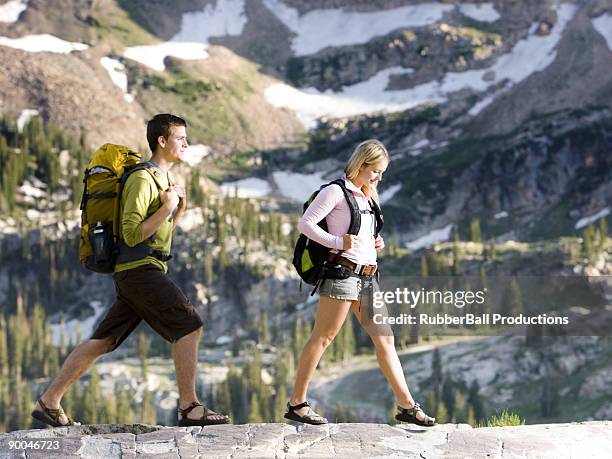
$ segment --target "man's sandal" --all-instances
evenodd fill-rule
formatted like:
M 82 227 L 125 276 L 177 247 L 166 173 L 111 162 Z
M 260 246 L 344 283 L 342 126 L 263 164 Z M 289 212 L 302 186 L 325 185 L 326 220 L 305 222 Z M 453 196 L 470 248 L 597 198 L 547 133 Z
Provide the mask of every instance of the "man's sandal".
M 182 418 L 178 422 L 178 426 L 182 427 L 193 426 L 202 426 L 213 425 L 228 424 L 230 421 L 230 416 L 222 415 L 211 410 L 201 404 L 201 403 L 194 401 L 187 408 L 178 410 Z M 202 406 L 204 411 L 203 416 L 198 419 L 190 419 L 186 417 L 196 406 Z M 209 419 L 214 416 L 222 416 L 222 419 Z
M 287 406 L 287 412 L 283 415 L 286 419 L 298 422 L 314 425 L 322 425 L 328 423 L 327 419 L 319 415 L 310 408 L 310 404 L 306 401 L 305 402 L 292 406 L 288 401 Z M 295 411 L 305 407 L 309 407 L 308 412 L 304 415 L 298 415 Z M 317 420 L 317 417 L 322 419 Z
M 37 402 L 43 410 L 35 410 L 31 412 L 31 416 L 41 422 L 50 426 L 55 427 L 65 427 L 69 426 L 80 425 L 79 423 L 75 423 L 71 418 L 67 416 L 62 408 L 54 409 L 49 408 L 43 403 L 41 399 L 38 399 Z M 59 421 L 59 416 L 66 415 L 67 419 L 67 423 L 62 425 Z
M 418 403 L 414 403 L 416 404 L 411 408 L 404 408 L 398 405 L 397 408 L 399 412 L 395 415 L 395 419 L 401 422 L 412 423 L 421 426 L 426 427 L 430 427 L 435 425 L 435 418 L 427 415 L 422 409 Z M 422 413 L 424 418 L 423 420 L 417 419 L 417 415 L 418 411 Z

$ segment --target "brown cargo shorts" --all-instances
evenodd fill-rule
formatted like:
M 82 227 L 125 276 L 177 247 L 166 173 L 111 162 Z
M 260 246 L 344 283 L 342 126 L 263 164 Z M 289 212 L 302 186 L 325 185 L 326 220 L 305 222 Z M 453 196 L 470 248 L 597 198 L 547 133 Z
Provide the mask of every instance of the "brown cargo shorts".
M 169 342 L 174 342 L 201 327 L 203 323 L 194 307 L 172 280 L 159 268 L 151 264 L 115 273 L 113 277 L 117 296 L 116 300 L 94 332 L 90 339 L 105 339 L 109 337 L 114 337 L 113 350 L 117 348 L 131 333 L 143 319 L 148 324 L 161 336 Z

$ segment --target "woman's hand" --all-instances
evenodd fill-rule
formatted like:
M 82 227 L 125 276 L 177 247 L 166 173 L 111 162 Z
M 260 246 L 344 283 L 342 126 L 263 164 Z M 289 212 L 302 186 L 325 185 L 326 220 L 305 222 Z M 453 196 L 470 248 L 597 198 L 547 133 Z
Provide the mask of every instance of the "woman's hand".
M 345 251 L 357 246 L 358 238 L 356 235 L 346 234 L 343 237 L 343 250 L 346 250 Z
M 377 252 L 381 251 L 385 246 L 384 239 L 379 234 L 375 240 L 375 248 Z

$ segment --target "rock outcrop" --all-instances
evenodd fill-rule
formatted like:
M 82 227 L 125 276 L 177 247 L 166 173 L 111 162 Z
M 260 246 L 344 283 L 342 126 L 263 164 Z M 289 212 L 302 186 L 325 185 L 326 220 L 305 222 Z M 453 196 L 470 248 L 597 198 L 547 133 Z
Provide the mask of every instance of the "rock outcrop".
M 0 455 L 6 454 L 9 440 L 47 439 L 62 440 L 57 456 L 76 458 L 127 458 L 140 457 L 173 458 L 356 458 L 388 458 L 392 457 L 415 458 L 455 458 L 462 457 L 512 458 L 516 457 L 527 458 L 605 457 L 612 446 L 612 421 L 580 423 L 537 425 L 511 427 L 474 429 L 464 424 L 444 424 L 428 429 L 407 425 L 393 427 L 385 424 L 330 424 L 326 426 L 296 426 L 285 424 L 253 424 L 181 428 L 143 425 L 93 425 L 45 430 L 17 431 L 0 435 Z M 20 452 L 16 457 L 43 457 L 40 451 Z M 55 457 L 53 452 L 44 452 L 45 457 Z

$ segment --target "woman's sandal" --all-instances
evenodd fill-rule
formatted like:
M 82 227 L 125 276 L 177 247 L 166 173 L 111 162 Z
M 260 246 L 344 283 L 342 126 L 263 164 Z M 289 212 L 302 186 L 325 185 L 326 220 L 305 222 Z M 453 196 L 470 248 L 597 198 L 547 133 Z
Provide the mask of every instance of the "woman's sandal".
M 193 426 L 200 426 L 213 425 L 228 424 L 230 421 L 230 417 L 225 415 L 221 415 L 209 409 L 198 402 L 194 401 L 186 408 L 177 410 L 181 414 L 181 418 L 178 422 L 178 426 L 182 427 Z M 196 406 L 202 406 L 204 410 L 203 416 L 198 419 L 190 419 L 186 417 Z M 212 416 L 224 416 L 220 419 L 208 419 Z
M 306 401 L 305 402 L 292 406 L 288 401 L 287 406 L 287 412 L 283 415 L 286 419 L 298 422 L 314 425 L 319 425 L 328 424 L 327 419 L 319 415 L 310 408 L 310 404 Z M 304 415 L 298 415 L 295 411 L 305 407 L 309 407 L 308 412 Z M 321 418 L 321 420 L 313 419 L 316 417 Z
M 399 412 L 395 415 L 395 419 L 402 422 L 411 423 L 421 426 L 426 427 L 431 427 L 435 425 L 435 418 L 427 415 L 422 409 L 418 403 L 414 403 L 416 404 L 411 408 L 404 408 L 398 405 L 397 408 Z M 420 411 L 425 419 L 421 420 L 417 418 L 417 413 Z
M 65 427 L 77 425 L 81 425 L 79 423 L 75 423 L 71 418 L 67 416 L 62 408 L 54 409 L 49 408 L 43 403 L 41 399 L 38 399 L 37 402 L 43 410 L 35 410 L 31 412 L 31 416 L 41 422 L 50 426 L 55 427 Z M 67 423 L 62 425 L 59 421 L 59 416 L 66 415 L 67 419 Z

